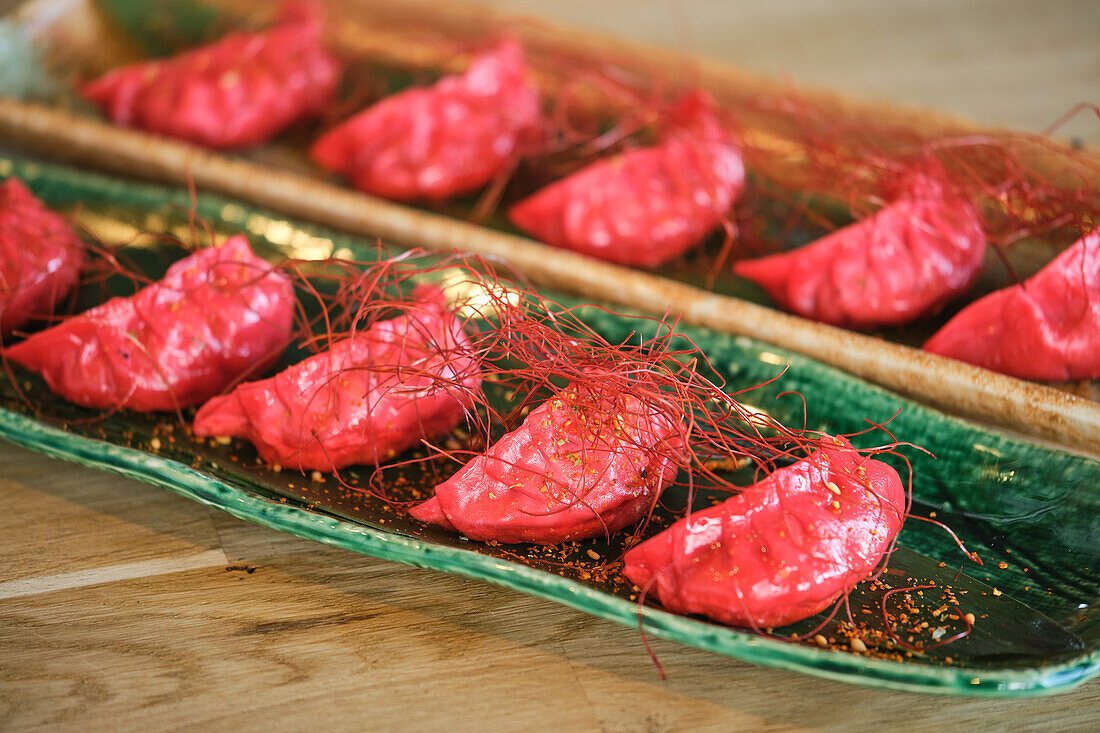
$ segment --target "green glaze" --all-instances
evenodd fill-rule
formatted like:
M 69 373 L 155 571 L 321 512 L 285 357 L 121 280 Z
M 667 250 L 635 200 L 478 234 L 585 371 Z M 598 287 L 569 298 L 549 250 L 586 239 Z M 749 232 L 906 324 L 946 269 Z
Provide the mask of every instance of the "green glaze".
M 41 50 L 33 43 L 31 35 L 26 27 L 16 23 L 8 18 L 0 18 L 0 96 L 22 100 L 48 98 L 57 91 L 56 85 L 45 70 Z
M 192 0 L 96 0 L 100 6 L 130 37 L 138 42 L 148 54 L 155 57 L 166 56 L 205 42 L 213 41 L 224 34 L 226 30 L 216 9 Z
M 719 375 L 734 389 L 755 386 L 790 368 L 780 381 L 745 395 L 746 401 L 789 424 L 802 424 L 803 402 L 792 390 L 805 396 L 807 427 L 834 433 L 853 433 L 867 428 L 866 420 L 888 423 L 898 440 L 918 443 L 938 458 L 906 449 L 913 466 L 914 513 L 926 515 L 933 510 L 985 559 L 985 568 L 967 565 L 965 572 L 1055 620 L 1060 628 L 1077 633 L 1073 644 L 1028 654 L 1007 638 L 1000 653 L 976 644 L 961 664 L 945 664 L 942 654 L 892 661 L 779 641 L 669 613 L 648 605 L 642 609 L 646 632 L 752 662 L 864 685 L 950 694 L 1009 696 L 1042 694 L 1065 690 L 1100 672 L 1100 625 L 1096 614 L 1100 590 L 1100 464 L 1089 459 L 1015 440 L 920 406 L 826 366 L 766 344 L 686 326 L 680 330 L 704 349 Z M 262 525 L 373 556 L 480 579 L 551 600 L 629 626 L 637 626 L 639 607 L 623 592 L 538 569 L 530 558 L 507 559 L 476 543 L 464 543 L 396 516 L 380 521 L 367 510 L 303 499 L 286 491 L 284 480 L 268 471 L 227 465 L 226 452 L 251 450 L 238 444 L 225 449 L 179 448 L 176 453 L 156 455 L 139 447 L 157 418 L 122 414 L 110 417 L 82 434 L 62 428 L 65 416 L 78 408 L 58 406 L 54 425 L 24 414 L 11 399 L 0 413 L 0 436 L 43 453 L 130 476 L 168 489 Z M 33 162 L 0 158 L 0 176 L 19 175 L 52 207 L 71 211 L 77 206 L 114 221 L 154 228 L 186 221 L 187 193 Z M 293 223 L 278 215 L 216 197 L 201 196 L 195 213 L 222 232 L 245 231 L 261 251 L 274 255 L 294 247 L 313 247 L 322 256 L 332 251 L 365 260 L 376 255 L 369 243 L 334 232 Z M 951 539 L 939 529 L 910 520 L 900 539 L 906 547 L 957 568 L 965 561 Z M 585 320 L 612 341 L 653 326 L 647 321 L 591 309 Z M 962 605 L 979 612 L 1026 620 L 1034 613 L 1021 604 L 1002 608 L 980 582 Z M 880 431 L 857 439 L 868 445 L 886 440 Z

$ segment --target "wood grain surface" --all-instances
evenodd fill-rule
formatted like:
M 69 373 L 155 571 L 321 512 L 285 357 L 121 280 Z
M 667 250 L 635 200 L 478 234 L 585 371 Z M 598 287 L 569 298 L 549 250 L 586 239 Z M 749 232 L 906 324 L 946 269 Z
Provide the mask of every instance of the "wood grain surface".
M 860 730 L 899 726 L 908 730 L 1095 730 L 1100 728 L 1100 679 L 1063 696 L 1019 701 L 955 699 L 871 690 L 758 667 L 659 640 L 652 642 L 669 676 L 661 683 L 636 632 L 503 589 L 359 556 L 249 525 L 159 489 L 0 445 L 0 730 L 213 729 L 219 730 L 392 729 L 509 730 L 525 729 L 664 730 Z M 1079 93 L 1080 70 L 1097 82 L 1096 3 L 1051 3 L 1029 21 L 1020 2 L 952 4 L 877 3 L 873 20 L 892 29 L 889 38 L 874 37 L 854 0 L 828 10 L 815 2 L 812 27 L 841 50 L 818 67 L 811 48 L 783 36 L 782 13 L 797 13 L 798 3 L 780 2 L 775 16 L 741 2 L 736 37 L 753 39 L 745 53 L 785 44 L 828 78 L 800 77 L 859 93 L 873 79 L 895 100 L 932 104 L 986 121 L 1035 127 Z M 595 25 L 650 40 L 677 39 L 675 3 L 666 2 L 561 3 Z M 685 4 L 688 25 L 717 44 L 732 22 L 725 2 Z M 1006 82 L 992 92 L 966 88 L 976 64 Z M 1029 110 L 1026 118 L 997 117 L 1004 106 Z M 1007 36 L 1034 40 L 1012 49 L 1000 40 Z M 526 3 L 526 9 L 551 11 L 553 4 Z
M 560 22 L 719 60 L 745 69 L 815 87 L 840 90 L 860 98 L 924 107 L 950 112 L 985 124 L 1041 133 L 1078 102 L 1100 103 L 1100 46 L 1094 41 L 1100 26 L 1100 3 L 1093 0 L 1058 0 L 1038 4 L 1032 0 L 831 0 L 822 3 L 811 0 L 691 0 L 683 3 L 666 0 L 556 0 L 480 0 L 503 10 L 533 14 Z M 1082 112 L 1059 128 L 1058 135 L 1100 146 L 1100 119 Z

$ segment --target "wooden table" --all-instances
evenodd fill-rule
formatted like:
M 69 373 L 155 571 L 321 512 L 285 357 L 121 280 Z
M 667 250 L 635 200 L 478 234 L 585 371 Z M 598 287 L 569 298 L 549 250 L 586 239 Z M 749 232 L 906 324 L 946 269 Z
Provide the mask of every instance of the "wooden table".
M 150 486 L 49 459 L 0 443 L 0 705 L 0 729 L 207 728 L 246 730 L 381 727 L 473 729 L 568 728 L 620 730 L 711 729 L 723 730 L 860 729 L 896 724 L 912 730 L 942 728 L 1086 730 L 1100 728 L 1100 679 L 1060 697 L 1016 701 L 954 699 L 871 690 L 758 667 L 655 639 L 653 645 L 669 676 L 661 682 L 635 631 L 499 588 L 368 558 L 258 528 Z M 895 99 L 930 103 L 996 122 L 1001 104 L 1017 108 L 1027 89 L 987 100 L 984 114 L 935 96 L 936 91 L 976 101 L 960 91 L 959 70 L 976 57 L 1002 75 L 1044 90 L 1032 98 L 1028 120 L 1044 120 L 1078 97 L 1079 68 L 1098 70 L 1094 33 L 1086 32 L 1097 5 L 1074 4 L 1083 17 L 1078 24 L 1058 19 L 1056 43 L 1028 45 L 1026 53 L 1000 52 L 996 34 L 983 36 L 975 19 L 971 41 L 960 43 L 957 24 L 951 34 L 928 34 L 929 21 L 911 22 L 913 3 L 876 4 L 874 21 L 895 28 L 927 73 L 876 58 L 857 52 L 858 41 L 832 60 L 830 83 L 856 91 L 873 78 L 902 80 L 891 88 Z M 588 1 L 568 4 L 584 10 L 633 7 L 650 10 L 615 28 L 661 42 L 676 32 L 651 2 L 595 4 Z M 734 26 L 738 37 L 755 40 L 760 54 L 785 40 L 763 41 L 783 23 L 745 5 Z M 854 0 L 825 18 L 818 8 L 814 25 L 829 39 L 843 33 L 862 6 Z M 702 16 L 727 12 L 725 2 L 693 4 L 686 16 L 715 49 L 722 38 Z M 787 61 L 757 55 L 758 63 L 797 69 L 801 45 Z M 1003 35 L 1008 13 L 1003 3 L 989 13 Z M 796 13 L 788 1 L 775 13 Z M 1018 25 L 1010 32 L 1028 36 L 1029 29 Z M 1048 25 L 1033 29 L 1040 41 Z M 981 15 L 970 5 L 963 17 Z M 1036 84 L 1037 67 L 1048 73 Z
M 861 98 L 928 107 L 992 125 L 1042 132 L 1079 102 L 1100 103 L 1100 46 L 1095 41 L 1100 25 L 1100 1 L 1077 0 L 1037 3 L 1032 0 L 831 0 L 817 3 L 812 0 L 597 0 L 480 0 L 508 11 L 534 14 L 560 22 L 724 61 L 745 69 L 804 84 L 843 91 Z M 1100 147 L 1100 119 L 1083 111 L 1058 129 L 1057 136 Z

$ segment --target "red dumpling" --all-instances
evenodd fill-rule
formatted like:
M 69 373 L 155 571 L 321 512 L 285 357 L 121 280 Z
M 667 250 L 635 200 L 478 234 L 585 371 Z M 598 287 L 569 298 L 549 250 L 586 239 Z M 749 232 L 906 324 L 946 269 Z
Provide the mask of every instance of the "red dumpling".
M 522 147 L 537 139 L 541 131 L 541 105 L 539 92 L 529 79 L 520 44 L 507 39 L 498 46 L 475 57 L 465 74 L 445 77 L 431 87 L 411 89 L 386 98 L 326 133 L 314 145 L 310 154 L 319 165 L 348 178 L 357 189 L 382 197 L 402 201 L 421 199 L 440 200 L 480 188 L 500 173 L 517 157 Z
M 1088 234 L 1023 283 L 994 292 L 967 306 L 934 335 L 924 346 L 925 350 L 1021 378 L 1054 381 L 1100 378 L 1100 229 Z
M 725 218 L 744 186 L 744 169 L 740 151 L 718 121 L 714 102 L 704 91 L 684 94 L 672 113 L 672 125 L 662 143 L 652 147 L 633 150 L 594 163 L 564 179 L 554 183 L 512 207 L 507 216 L 519 228 L 545 243 L 616 263 L 652 268 L 676 257 L 696 245 Z
M 232 237 L 219 247 L 203 249 L 170 266 L 164 278 L 128 298 L 116 297 L 4 350 L 7 359 L 41 374 L 54 392 L 79 405 L 105 409 L 126 408 L 138 411 L 172 410 L 204 402 L 242 376 L 270 368 L 289 342 L 294 314 L 294 294 L 290 279 L 253 254 L 243 236 Z
M 987 245 L 975 208 L 962 197 L 945 193 L 941 185 L 929 177 L 919 177 L 907 193 L 869 218 L 842 228 L 811 244 L 786 253 L 735 263 L 735 273 L 761 285 L 782 308 L 811 319 L 858 330 L 903 324 L 938 311 L 950 299 L 968 290 L 980 273 Z
M 624 575 L 635 585 L 654 592 L 664 607 L 677 613 L 700 614 L 730 625 L 766 628 L 789 624 L 817 613 L 872 572 L 900 531 L 905 513 L 905 495 L 898 473 L 885 463 L 860 455 L 842 438 L 825 438 L 822 447 L 804 460 L 778 470 L 720 505 L 697 511 L 626 553 Z
M 679 424 L 666 411 L 628 394 L 590 388 L 568 387 L 531 412 L 520 427 L 509 433 L 437 487 L 435 497 L 411 509 L 412 517 L 458 531 L 471 539 L 552 544 L 609 534 L 638 521 L 649 512 L 666 485 L 676 477 L 675 455 L 681 448 Z
M 309 470 L 333 471 L 351 464 L 379 464 L 425 439 L 443 435 L 457 426 L 481 385 L 480 369 L 461 324 L 446 307 L 442 292 L 432 287 L 414 293 L 416 302 L 401 316 L 381 321 L 267 380 L 242 384 L 227 395 L 216 397 L 201 408 L 194 421 L 194 434 L 208 436 L 241 436 L 254 443 L 264 461 Z
M 341 69 L 340 63 L 326 51 L 321 41 L 321 16 L 312 6 L 289 3 L 283 7 L 284 20 L 265 32 L 234 32 L 214 43 L 165 60 L 140 63 L 117 69 L 81 88 L 82 95 L 99 106 L 113 122 L 217 148 L 242 148 L 265 142 L 294 121 L 321 113 L 333 100 Z
M 12 331 L 35 319 L 50 315 L 58 303 L 70 292 L 77 282 L 83 261 L 83 243 L 62 216 L 46 208 L 18 179 L 10 178 L 0 186 L 0 334 L 6 340 Z

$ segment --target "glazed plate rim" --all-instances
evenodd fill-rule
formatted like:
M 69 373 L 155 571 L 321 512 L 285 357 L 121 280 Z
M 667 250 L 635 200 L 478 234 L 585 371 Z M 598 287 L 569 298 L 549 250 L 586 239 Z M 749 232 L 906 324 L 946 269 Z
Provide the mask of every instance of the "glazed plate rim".
M 267 499 L 234 487 L 179 462 L 135 449 L 77 435 L 0 407 L 0 436 L 14 444 L 53 457 L 126 476 L 170 491 L 255 524 L 365 555 L 479 580 L 572 608 L 635 629 L 643 615 L 645 633 L 752 663 L 875 688 L 965 696 L 1007 697 L 1042 696 L 1066 691 L 1100 674 L 1100 649 L 1090 650 L 1065 661 L 1036 668 L 997 669 L 936 666 L 870 658 L 762 637 L 752 633 L 684 617 L 624 599 L 549 572 L 477 552 L 429 542 L 396 532 L 380 530 L 323 513 Z

